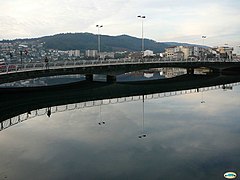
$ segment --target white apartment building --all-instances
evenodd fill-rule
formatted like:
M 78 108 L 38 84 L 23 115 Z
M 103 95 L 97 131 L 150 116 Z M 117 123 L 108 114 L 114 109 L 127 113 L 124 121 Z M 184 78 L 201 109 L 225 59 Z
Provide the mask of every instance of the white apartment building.
M 184 55 L 183 59 L 188 59 L 188 58 L 190 55 L 190 47 L 180 46 L 181 50 L 182 51 Z
M 168 47 L 170 48 L 166 48 L 165 51 L 166 57 L 172 59 L 174 56 L 175 51 L 175 47 Z
M 96 50 L 86 50 L 85 53 L 86 57 L 91 57 L 95 58 L 98 57 L 98 51 Z
M 203 48 L 197 47 L 193 47 L 190 55 L 193 56 L 199 57 L 200 56 L 200 52 L 201 52 Z
M 111 59 L 112 58 L 113 60 L 114 56 L 114 52 L 100 52 L 100 59 L 104 59 L 109 58 Z
M 69 56 L 80 57 L 80 50 L 69 50 L 68 53 Z
M 174 47 L 170 47 L 165 49 L 166 57 L 170 58 L 171 59 L 186 59 L 188 58 L 190 54 L 190 50 L 189 47 L 180 46 L 176 46 Z
M 185 59 L 185 60 L 191 57 L 196 57 L 194 58 L 201 57 L 202 57 L 208 53 L 208 49 L 202 48 L 203 47 L 191 46 L 178 46 L 174 47 L 166 48 L 165 51 L 166 57 L 170 58 L 171 59 Z
M 182 51 L 177 51 L 176 53 L 175 51 L 173 58 L 176 59 L 184 59 L 184 52 Z
M 80 57 L 80 50 L 71 50 L 65 51 L 55 50 L 51 50 L 52 53 L 56 53 L 57 52 L 62 55 L 64 55 L 64 54 L 69 56 L 70 57 Z
M 149 50 L 145 50 L 143 56 L 146 57 L 152 57 L 156 55 L 152 52 L 154 51 Z

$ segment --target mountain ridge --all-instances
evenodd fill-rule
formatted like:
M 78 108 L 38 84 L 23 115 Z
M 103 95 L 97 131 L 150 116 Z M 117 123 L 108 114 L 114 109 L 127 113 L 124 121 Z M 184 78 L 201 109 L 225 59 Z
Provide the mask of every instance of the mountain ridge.
M 44 42 L 44 46 L 48 49 L 69 50 L 80 49 L 78 50 L 98 49 L 98 35 L 96 34 L 86 32 L 84 33 L 63 33 L 35 38 L 30 38 L 10 40 L 4 40 L 0 41 L 1 42 L 27 41 L 33 41 Z M 142 39 L 125 34 L 115 36 L 105 35 L 101 35 L 101 51 L 141 51 Z M 185 43 L 173 42 L 158 42 L 154 40 L 144 38 L 144 49 L 148 49 L 153 51 L 156 53 L 164 52 L 165 48 L 173 46 L 181 46 L 179 45 L 188 46 L 200 46 L 198 45 Z

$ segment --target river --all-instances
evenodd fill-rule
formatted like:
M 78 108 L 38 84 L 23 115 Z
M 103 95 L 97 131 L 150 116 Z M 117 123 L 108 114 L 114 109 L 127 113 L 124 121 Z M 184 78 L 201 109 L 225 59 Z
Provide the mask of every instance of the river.
M 201 88 L 195 91 L 184 93 L 176 93 L 172 95 L 161 96 L 153 95 L 133 96 L 131 101 L 126 99 L 118 102 L 106 103 L 108 100 L 100 101 L 88 107 L 79 107 L 74 103 L 68 111 L 64 111 L 64 106 L 58 106 L 59 112 L 55 112 L 57 107 L 45 107 L 51 110 L 51 114 L 43 114 L 16 124 L 0 131 L 0 179 L 21 180 L 32 179 L 41 180 L 92 179 L 138 179 L 189 180 L 224 179 L 224 173 L 230 171 L 240 173 L 240 124 L 239 120 L 240 114 L 240 89 L 239 82 L 225 87 L 223 85 L 210 89 Z M 33 111 L 28 114 L 33 117 Z

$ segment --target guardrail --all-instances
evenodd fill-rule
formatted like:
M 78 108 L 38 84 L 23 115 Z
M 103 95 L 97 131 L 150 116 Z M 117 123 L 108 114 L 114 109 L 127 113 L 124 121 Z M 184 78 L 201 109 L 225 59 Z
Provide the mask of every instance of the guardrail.
M 162 58 L 155 58 L 151 59 L 118 59 L 98 60 L 73 60 L 57 61 L 45 63 L 46 62 L 23 63 L 25 64 L 14 64 L 0 65 L 0 74 L 4 74 L 29 71 L 37 70 L 52 69 L 69 68 L 80 67 L 99 66 L 103 66 L 128 64 L 132 64 L 153 63 L 180 63 L 187 62 L 185 63 L 200 62 L 220 62 L 224 63 L 229 62 L 240 62 L 239 60 L 214 59 L 207 59 L 197 60 L 193 59 L 189 60 L 184 60 L 180 59 L 178 60 L 174 59 Z

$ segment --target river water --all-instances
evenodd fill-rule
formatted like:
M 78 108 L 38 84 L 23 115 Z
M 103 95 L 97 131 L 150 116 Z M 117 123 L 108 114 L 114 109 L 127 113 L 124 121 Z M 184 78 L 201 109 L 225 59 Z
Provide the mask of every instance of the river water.
M 235 86 L 231 89 L 220 89 L 152 99 L 143 99 L 127 102 L 81 108 L 69 111 L 54 113 L 49 116 L 45 115 L 35 117 L 0 131 L 0 179 L 23 180 L 29 179 L 42 180 L 95 179 L 138 179 L 189 180 L 224 179 L 223 174 L 229 171 L 233 171 L 240 174 L 240 110 L 240 86 Z

